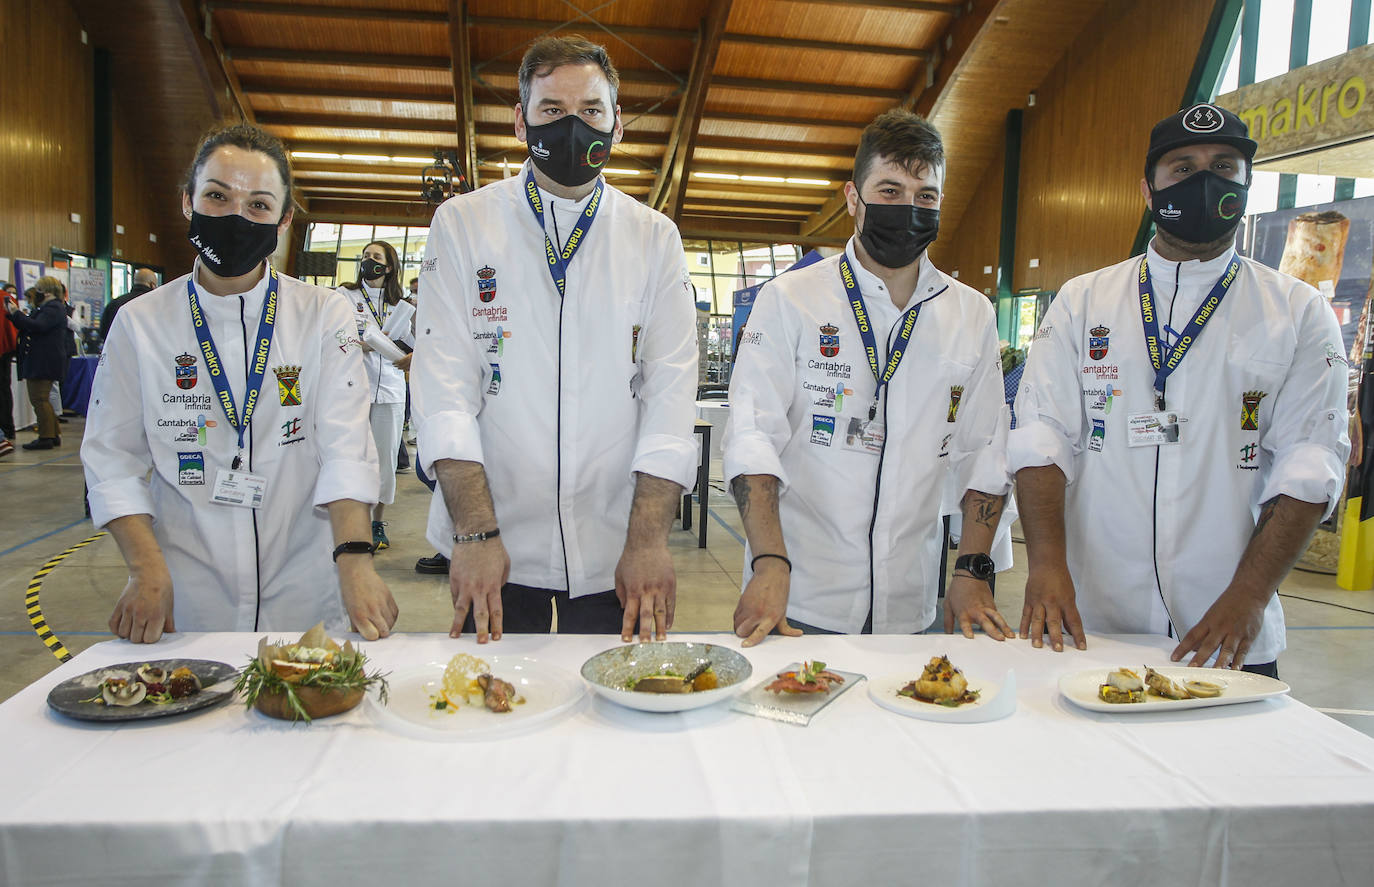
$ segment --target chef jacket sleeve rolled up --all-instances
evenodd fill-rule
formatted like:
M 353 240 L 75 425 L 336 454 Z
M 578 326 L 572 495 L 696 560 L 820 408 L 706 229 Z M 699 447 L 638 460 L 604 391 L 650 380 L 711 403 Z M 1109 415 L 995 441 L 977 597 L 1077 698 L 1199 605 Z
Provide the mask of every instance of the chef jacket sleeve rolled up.
M 781 454 L 793 434 L 788 412 L 794 398 L 796 384 L 796 333 L 789 323 L 779 290 L 768 283 L 759 292 L 743 332 L 739 334 L 737 352 L 729 387 L 729 416 L 723 443 L 723 469 L 727 483 L 740 475 L 770 475 L 779 479 L 780 494 L 789 481 L 781 462 Z
M 695 401 L 698 379 L 698 349 L 696 325 L 695 293 L 686 269 L 685 255 L 677 229 L 663 224 L 658 237 L 659 270 L 646 292 L 647 314 L 638 345 L 640 368 L 640 427 L 630 471 L 673 481 L 689 491 L 695 483 L 698 451 L 694 435 Z
M 93 383 L 86 427 L 81 448 L 81 459 L 88 489 L 88 500 L 94 525 L 100 529 L 116 518 L 136 514 L 147 514 L 155 518 L 148 478 L 153 462 L 145 426 L 138 356 L 128 320 L 113 326 L 103 349 Z
M 437 209 L 430 230 L 420 277 L 424 297 L 417 309 L 415 347 L 411 368 L 412 415 L 418 429 L 417 448 L 425 472 L 432 478 L 434 462 L 445 459 L 484 463 L 484 457 L 477 418 L 484 401 L 483 370 L 487 363 L 473 341 L 464 295 L 465 282 L 473 279 L 472 270 L 466 266 L 458 242 L 460 222 L 455 199 Z
M 1281 494 L 1305 502 L 1326 504 L 1324 519 L 1330 516 L 1338 502 L 1343 485 L 1345 464 L 1351 448 L 1346 407 L 1348 366 L 1344 360 L 1345 346 L 1335 315 L 1318 293 L 1312 291 L 1298 319 L 1297 342 L 1293 360 L 1275 398 L 1270 425 L 1262 429 L 1260 447 L 1272 457 L 1252 509 L 1257 518 L 1260 505 Z
M 1013 477 L 1021 468 L 1057 465 L 1071 484 L 1075 477 L 1075 459 L 1082 452 L 1084 418 L 1079 371 L 1081 360 L 1076 318 L 1072 315 L 1070 306 L 1081 301 L 1080 284 L 1070 280 L 1051 304 L 1032 343 L 1015 402 L 1016 427 L 1008 433 L 1007 470 Z
M 315 413 L 315 430 L 320 468 L 312 503 L 318 507 L 335 501 L 347 499 L 373 504 L 378 502 L 380 485 L 378 458 L 369 423 L 369 396 L 367 379 L 360 348 L 355 343 L 357 330 L 352 303 L 338 293 L 329 293 L 321 308 L 320 367 L 319 385 L 322 395 Z

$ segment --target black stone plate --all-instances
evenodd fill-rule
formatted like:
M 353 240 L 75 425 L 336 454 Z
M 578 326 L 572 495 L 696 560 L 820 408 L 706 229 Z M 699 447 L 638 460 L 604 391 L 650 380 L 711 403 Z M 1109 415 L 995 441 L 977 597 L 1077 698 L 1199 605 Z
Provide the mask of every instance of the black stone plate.
M 47 698 L 48 705 L 56 712 L 80 720 L 102 722 L 118 722 L 139 721 L 166 717 L 204 709 L 220 704 L 233 696 L 233 686 L 229 682 L 219 687 L 214 686 L 235 677 L 237 669 L 224 662 L 193 659 L 168 659 L 139 661 L 106 666 L 66 680 L 52 689 Z M 99 695 L 101 684 L 109 677 L 124 676 L 134 680 L 138 668 L 144 665 L 156 666 L 170 672 L 181 667 L 188 667 L 202 682 L 203 690 L 188 697 L 161 705 L 145 701 L 133 706 L 123 707 L 84 701 Z

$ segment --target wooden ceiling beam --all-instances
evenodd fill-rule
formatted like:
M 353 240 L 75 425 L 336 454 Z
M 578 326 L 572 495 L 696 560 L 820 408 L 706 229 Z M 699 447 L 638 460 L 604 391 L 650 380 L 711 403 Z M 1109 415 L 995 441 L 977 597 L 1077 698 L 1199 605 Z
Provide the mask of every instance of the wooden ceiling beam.
M 698 38 L 695 44 L 692 65 L 670 134 L 661 168 L 651 190 L 648 202 L 651 207 L 663 211 L 675 224 L 680 216 L 687 166 L 693 152 L 712 75 L 733 0 L 712 0 L 699 26 Z
M 685 212 L 693 207 L 704 208 L 718 208 L 756 210 L 765 210 L 795 213 L 808 213 L 815 209 L 814 204 L 793 202 L 769 202 L 731 198 L 718 198 L 695 196 L 689 195 L 684 198 Z
M 268 48 L 258 47 L 238 47 L 227 52 L 227 58 L 234 62 L 270 62 L 327 65 L 342 67 L 370 67 L 425 70 L 450 70 L 451 58 L 444 56 L 430 56 Z
M 470 190 L 479 187 L 472 72 L 472 56 L 469 39 L 469 29 L 466 24 L 467 0 L 449 0 L 449 16 L 448 29 L 459 151 L 460 175 L 465 175 Z
M 337 20 L 372 20 L 395 23 L 446 25 L 450 18 L 444 13 L 376 7 L 348 6 L 335 6 L 282 2 L 244 2 L 240 0 L 207 0 L 204 5 L 211 10 L 274 16 L 321 18 Z
M 454 145 L 381 144 L 374 141 L 364 141 L 350 142 L 346 141 L 288 140 L 288 149 L 293 152 L 309 152 L 313 153 L 396 156 L 407 157 L 432 157 L 436 148 L 454 148 Z M 364 168 L 370 164 L 366 161 L 341 161 L 323 158 L 324 162 L 337 163 L 357 163 L 359 168 Z M 451 134 L 451 130 L 445 129 L 445 133 Z M 416 170 L 421 167 L 416 163 Z
M 357 100 L 439 104 L 450 107 L 455 106 L 452 93 L 410 92 L 400 88 L 373 90 L 361 88 L 337 87 L 292 86 L 273 80 L 261 80 L 250 78 L 242 81 L 244 93 L 249 96 L 260 96 L 272 98 L 291 97 L 333 99 L 347 101 Z
M 792 93 L 838 95 L 842 96 L 893 100 L 898 102 L 907 95 L 907 90 L 877 87 L 861 87 L 852 85 L 737 77 L 716 77 L 712 79 L 712 86 L 722 88 L 761 91 L 780 91 Z
M 727 43 L 813 51 L 854 53 L 905 58 L 926 58 L 930 56 L 930 52 L 924 49 L 870 44 L 863 44 L 736 33 L 729 33 L 723 36 L 723 42 Z
M 511 30 L 537 30 L 541 33 L 581 26 L 582 21 L 566 21 L 527 19 L 484 16 L 467 16 L 469 26 Z M 693 30 L 596 23 L 607 32 L 620 36 L 638 36 L 674 40 L 695 40 L 697 32 Z
M 821 5 L 842 6 L 846 7 L 909 11 L 928 13 L 942 13 L 957 17 L 963 13 L 963 3 L 955 3 L 951 4 L 936 2 L 932 0 L 800 0 L 800 2 Z
M 860 130 L 867 126 L 870 121 L 857 122 L 844 120 L 771 115 L 751 113 L 712 111 L 708 110 L 703 112 L 703 120 L 730 122 L 752 123 L 766 125 L 813 127 L 836 127 Z
M 206 61 L 207 65 L 213 63 L 222 73 L 226 80 L 239 116 L 250 123 L 255 122 L 254 110 L 244 95 L 234 67 L 228 61 L 228 55 L 215 27 L 212 14 L 206 9 L 203 23 L 197 22 L 198 16 L 187 0 L 181 0 L 179 7 L 192 29 L 199 32 L 205 39 L 196 43 L 203 53 L 210 56 Z

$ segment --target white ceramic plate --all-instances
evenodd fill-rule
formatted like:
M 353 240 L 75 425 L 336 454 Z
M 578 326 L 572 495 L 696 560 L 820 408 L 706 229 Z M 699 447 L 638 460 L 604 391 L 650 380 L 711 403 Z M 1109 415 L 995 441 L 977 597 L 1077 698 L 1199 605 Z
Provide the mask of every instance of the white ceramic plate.
M 1002 684 L 965 674 L 969 688 L 980 692 L 978 700 L 955 707 L 925 702 L 901 695 L 897 692 L 921 674 L 918 669 L 914 674 L 906 672 L 871 679 L 868 690 L 870 698 L 879 706 L 893 712 L 918 719 L 957 723 L 968 723 L 999 719 L 1013 712 L 1016 708 L 1014 685 L 1010 690 L 1010 699 L 1004 697 Z
M 434 712 L 431 697 L 441 689 L 446 662 L 431 662 L 421 666 L 392 673 L 387 679 L 389 687 L 388 702 L 382 703 L 375 688 L 367 693 L 366 700 L 370 713 L 378 724 L 398 734 L 431 741 L 447 741 L 479 739 L 519 732 L 558 716 L 574 706 L 586 691 L 582 682 L 566 670 L 529 657 L 517 656 L 485 656 L 493 675 L 514 685 L 525 702 L 504 713 L 494 713 L 480 705 L 467 705 Z
M 622 706 L 647 712 L 676 712 L 705 707 L 732 698 L 744 689 L 744 682 L 752 675 L 752 667 L 744 655 L 721 645 L 687 642 L 648 642 L 611 648 L 588 659 L 581 668 L 581 673 L 597 694 Z M 716 689 L 689 693 L 656 693 L 636 692 L 624 689 L 630 680 L 643 676 L 668 672 L 685 675 L 707 659 L 711 662 L 720 684 Z
M 1128 714 L 1201 708 L 1252 702 L 1290 693 L 1290 687 L 1285 682 L 1265 676 L 1235 670 L 1174 666 L 1155 668 L 1158 672 L 1177 681 L 1200 680 L 1223 684 L 1225 688 L 1219 697 L 1178 700 L 1166 699 L 1147 692 L 1145 702 L 1118 704 L 1104 702 L 1097 695 L 1099 686 L 1105 681 L 1110 669 L 1099 668 L 1062 676 L 1059 682 L 1060 693 L 1069 701 L 1087 710 L 1117 714 Z M 1144 668 L 1132 668 L 1143 678 Z

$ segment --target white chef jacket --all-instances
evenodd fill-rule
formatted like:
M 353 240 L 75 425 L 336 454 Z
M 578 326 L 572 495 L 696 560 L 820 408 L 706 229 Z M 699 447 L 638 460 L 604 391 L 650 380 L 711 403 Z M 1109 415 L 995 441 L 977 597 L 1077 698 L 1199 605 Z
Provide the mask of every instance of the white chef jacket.
M 340 286 L 336 289 L 353 305 L 358 337 L 362 341 L 368 329 L 377 329 L 387 338 L 414 347 L 412 324 L 416 308 L 403 298 L 396 306 L 386 305 L 382 288 L 372 286 L 364 281 L 358 289 Z M 396 366 L 393 361 L 374 350 L 362 353 L 367 374 L 370 403 L 404 403 L 406 395 L 405 372 Z M 383 319 L 380 327 L 369 308 L 369 303 Z
M 1345 350 L 1333 312 L 1313 287 L 1244 257 L 1236 280 L 1166 384 L 1166 408 L 1181 419 L 1179 444 L 1131 448 L 1127 443 L 1128 416 L 1154 411 L 1154 373 L 1146 348 L 1138 299 L 1139 256 L 1069 281 L 1053 301 L 1033 342 L 1016 403 L 1018 425 L 1009 438 L 1009 470 L 1056 464 L 1066 475 L 1066 545 L 1078 608 L 1088 632 L 1186 635 L 1227 586 L 1253 533 L 1260 505 L 1280 494 L 1334 508 L 1339 497 L 1348 453 Z M 1162 334 L 1170 346 L 1177 337 L 1164 329 L 1182 330 L 1230 264 L 1234 251 L 1208 261 L 1170 262 L 1150 246 L 1147 256 Z M 1284 615 L 1276 594 L 1265 610 L 1263 627 L 1246 656 L 1247 663 L 1272 662 L 1285 647 Z
M 1008 492 L 1004 449 L 1008 425 L 994 312 L 987 298 L 936 269 L 926 256 L 922 257 L 916 288 L 907 309 L 898 310 L 880 279 L 855 261 L 852 237 L 845 251 L 871 316 L 882 370 L 906 310 L 923 302 L 910 342 L 877 413 L 887 432 L 881 457 L 843 447 L 849 421 L 866 419 L 877 388 L 840 275 L 838 256 L 777 276 L 760 290 L 741 338 L 730 384 L 730 412 L 722 450 L 727 481 L 741 474 L 773 475 L 783 484 L 779 504 L 783 534 L 793 562 L 787 616 L 828 630 L 860 632 L 871 608 L 874 633 L 920 632 L 934 621 L 943 514 L 958 515 L 964 494 L 971 489 L 999 496 Z M 1010 567 L 1009 514 L 1004 516 L 994 557 L 998 570 Z M 822 327 L 837 329 L 838 353 L 828 356 L 821 351 Z M 753 552 L 746 546 L 743 585 L 749 584 Z
M 322 619 L 332 631 L 348 628 L 331 554 L 334 544 L 325 504 L 347 498 L 375 504 L 378 494 L 377 456 L 369 427 L 366 384 L 351 306 L 332 291 L 280 275 L 277 312 L 266 377 L 245 438 L 243 470 L 267 478 L 265 500 L 258 510 L 210 503 L 217 472 L 230 466 L 238 451 L 237 437 L 219 404 L 191 322 L 186 274 L 136 299 L 118 313 L 96 371 L 81 452 L 93 521 L 98 527 L 124 515 L 150 514 L 173 581 L 176 625 L 182 631 L 304 630 Z M 218 297 L 197 286 L 197 293 L 238 409 L 244 409 L 248 356 L 253 349 L 267 286 L 267 275 L 248 292 Z
M 424 302 L 419 308 L 412 378 L 412 411 L 418 423 L 418 450 L 427 474 L 441 458 L 483 463 L 505 546 L 511 558 L 511 583 L 570 591 L 573 597 L 610 590 L 625 537 L 636 471 L 692 487 L 698 452 L 693 430 L 697 359 L 694 297 L 678 232 L 666 218 L 607 184 L 594 223 L 569 264 L 566 296 L 560 300 L 546 261 L 545 238 L 527 201 L 523 173 L 446 201 L 434 214 L 421 273 Z M 427 537 L 441 552 L 451 549 L 452 524 L 438 488 L 430 508 Z M 548 236 L 566 242 L 570 203 L 542 192 Z

